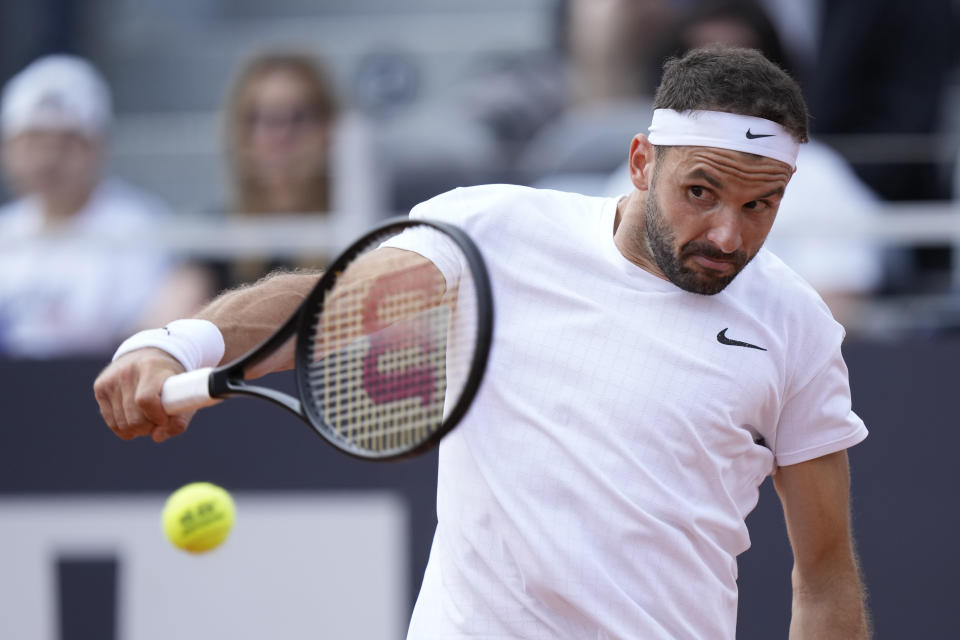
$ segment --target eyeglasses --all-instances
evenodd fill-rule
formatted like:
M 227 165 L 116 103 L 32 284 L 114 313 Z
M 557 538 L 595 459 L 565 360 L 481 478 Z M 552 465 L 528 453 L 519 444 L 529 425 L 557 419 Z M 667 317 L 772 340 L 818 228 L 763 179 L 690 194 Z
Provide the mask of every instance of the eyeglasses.
M 248 128 L 253 129 L 261 128 L 266 129 L 299 129 L 317 124 L 320 120 L 320 112 L 317 108 L 300 106 L 286 109 L 251 109 L 246 116 L 246 124 Z

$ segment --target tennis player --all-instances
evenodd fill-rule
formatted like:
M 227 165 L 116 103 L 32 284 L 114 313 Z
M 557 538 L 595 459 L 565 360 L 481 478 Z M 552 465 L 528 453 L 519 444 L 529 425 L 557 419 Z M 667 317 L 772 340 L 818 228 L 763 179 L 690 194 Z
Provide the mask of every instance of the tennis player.
M 848 373 L 840 351 L 844 332 L 812 289 L 763 246 L 807 135 L 807 112 L 798 84 L 755 50 L 708 47 L 667 62 L 649 133 L 635 136 L 628 152 L 633 191 L 623 198 L 601 198 L 503 185 L 458 189 L 416 206 L 410 215 L 455 222 L 475 239 L 489 263 L 497 312 L 494 343 L 484 383 L 467 417 L 440 445 L 436 536 L 407 637 L 412 639 L 669 638 L 723 639 L 735 636 L 737 605 L 737 556 L 751 545 L 744 519 L 758 501 L 759 486 L 770 473 L 783 504 L 794 557 L 791 638 L 866 639 L 869 622 L 851 533 L 847 448 L 865 439 L 868 430 L 851 408 Z M 158 400 L 162 380 L 184 369 L 237 356 L 255 345 L 294 310 L 317 276 L 288 274 L 227 294 L 171 335 L 128 343 L 94 385 L 106 423 L 122 438 L 149 435 L 159 441 L 183 431 L 187 421 L 165 415 Z M 436 248 L 400 239 L 394 245 L 429 258 L 442 273 L 449 268 Z M 265 371 L 291 365 L 289 355 L 263 366 Z

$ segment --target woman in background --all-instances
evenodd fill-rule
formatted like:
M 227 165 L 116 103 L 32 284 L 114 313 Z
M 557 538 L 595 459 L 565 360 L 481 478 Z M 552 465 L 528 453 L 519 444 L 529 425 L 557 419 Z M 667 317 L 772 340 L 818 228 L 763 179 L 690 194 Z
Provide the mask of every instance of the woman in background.
M 332 86 L 325 72 L 309 58 L 299 54 L 266 54 L 254 59 L 241 71 L 232 88 L 226 108 L 227 126 L 227 151 L 234 188 L 232 210 L 246 214 L 327 212 L 331 209 L 330 148 L 333 125 L 337 117 L 337 108 Z
M 226 148 L 232 191 L 228 208 L 231 214 L 255 216 L 300 214 L 328 216 L 336 238 L 318 239 L 318 247 L 343 244 L 387 214 L 382 172 L 376 170 L 369 127 L 358 115 L 340 108 L 333 83 L 325 67 L 308 54 L 272 52 L 255 56 L 241 69 L 232 86 L 225 106 Z M 321 266 L 325 255 L 305 263 L 283 259 L 264 261 L 243 260 L 230 265 L 221 278 L 224 287 L 250 280 L 280 267 Z

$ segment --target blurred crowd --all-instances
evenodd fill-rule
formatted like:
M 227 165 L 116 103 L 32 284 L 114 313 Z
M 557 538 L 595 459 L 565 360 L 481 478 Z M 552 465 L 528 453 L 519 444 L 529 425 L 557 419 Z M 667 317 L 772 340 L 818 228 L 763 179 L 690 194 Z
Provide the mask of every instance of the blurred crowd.
M 38 2 L 63 38 L 38 38 L 29 56 L 4 76 L 0 121 L 3 183 L 7 195 L 0 218 L 0 356 L 24 358 L 107 354 L 129 333 L 190 314 L 220 291 L 280 269 L 319 268 L 329 256 L 322 253 L 302 259 L 187 254 L 134 240 L 195 215 L 218 221 L 284 216 L 323 217 L 345 239 L 448 188 L 488 182 L 507 182 L 614 197 L 630 190 L 625 164 L 630 139 L 649 125 L 652 97 L 664 59 L 693 47 L 718 42 L 758 48 L 800 80 L 811 106 L 813 139 L 804 148 L 767 245 L 816 287 L 850 332 L 865 329 L 871 301 L 932 294 L 950 301 L 957 287 L 951 239 L 934 246 L 889 246 L 869 237 L 828 234 L 831 225 L 849 220 L 866 226 L 884 214 L 886 203 L 954 202 L 959 105 L 951 102 L 960 87 L 956 8 L 950 0 L 832 0 L 828 2 L 781 0 L 542 0 L 539 4 L 546 46 L 505 53 L 492 44 L 437 98 L 417 100 L 416 56 L 407 51 L 373 52 L 364 60 L 362 81 L 350 82 L 333 73 L 321 41 L 312 47 L 253 45 L 230 65 L 230 82 L 215 109 L 226 189 L 184 211 L 168 205 L 178 196 L 120 178 L 122 167 L 110 162 L 112 126 L 125 115 L 113 109 L 115 84 L 102 70 L 108 64 L 67 36 L 83 29 L 75 2 Z M 960 328 L 949 303 L 938 307 L 940 331 Z

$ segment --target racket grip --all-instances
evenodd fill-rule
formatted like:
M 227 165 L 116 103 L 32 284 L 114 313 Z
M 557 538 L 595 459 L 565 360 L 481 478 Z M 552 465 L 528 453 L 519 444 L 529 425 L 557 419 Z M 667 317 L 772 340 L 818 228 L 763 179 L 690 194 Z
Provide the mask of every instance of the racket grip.
M 164 409 L 168 414 L 175 415 L 215 404 L 220 400 L 211 396 L 209 390 L 209 379 L 213 367 L 205 367 L 166 378 L 162 388 L 161 401 Z

